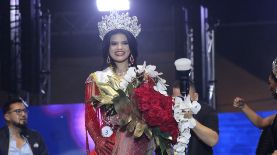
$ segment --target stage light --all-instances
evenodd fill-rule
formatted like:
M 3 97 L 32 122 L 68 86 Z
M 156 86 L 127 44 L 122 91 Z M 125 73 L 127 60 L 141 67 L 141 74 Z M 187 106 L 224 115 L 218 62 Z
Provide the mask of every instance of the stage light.
M 130 6 L 130 4 L 129 0 L 97 0 L 96 2 L 98 10 L 101 11 L 108 11 L 119 10 L 117 11 L 124 10 L 129 10 Z

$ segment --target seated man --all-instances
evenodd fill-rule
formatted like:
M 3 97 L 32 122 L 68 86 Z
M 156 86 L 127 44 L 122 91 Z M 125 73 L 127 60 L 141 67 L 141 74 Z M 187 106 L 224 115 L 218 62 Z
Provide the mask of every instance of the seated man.
M 15 97 L 13 98 L 12 98 L 4 104 L 3 108 L 3 112 L 4 118 L 6 122 L 6 126 L 2 127 L 0 130 L 0 155 L 14 155 L 18 154 L 31 155 L 47 155 L 48 153 L 45 145 L 42 138 L 39 133 L 28 128 L 27 125 L 28 114 L 27 105 L 21 98 Z
M 218 140 L 218 132 L 219 134 L 218 125 L 218 118 L 217 114 L 214 109 L 209 106 L 209 105 L 202 103 L 201 105 L 201 109 L 198 113 L 198 114 L 192 116 L 191 112 L 186 116 L 184 117 L 193 117 L 196 121 L 196 125 L 195 127 L 191 129 L 191 136 L 190 141 L 188 147 L 188 155 L 212 155 L 213 151 L 212 147 L 217 144 Z M 190 86 L 189 93 L 190 96 L 192 101 L 197 101 L 198 99 L 198 95 L 192 82 L 190 82 Z M 178 82 L 174 83 L 172 93 L 172 97 L 181 96 L 182 96 L 180 92 L 180 82 L 176 81 Z

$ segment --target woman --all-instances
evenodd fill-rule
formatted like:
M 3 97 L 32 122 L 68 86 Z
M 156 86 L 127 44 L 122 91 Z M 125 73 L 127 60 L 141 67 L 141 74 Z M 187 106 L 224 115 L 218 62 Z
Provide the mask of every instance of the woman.
M 103 39 L 103 48 L 104 58 L 107 62 L 108 67 L 102 71 L 98 71 L 91 74 L 86 81 L 85 86 L 85 118 L 86 130 L 95 143 L 95 152 L 100 155 L 108 155 L 115 154 L 119 155 L 123 154 L 130 155 L 140 155 L 147 154 L 149 141 L 145 136 L 135 138 L 127 133 L 125 129 L 119 128 L 119 118 L 124 117 L 114 113 L 110 109 L 113 103 L 113 98 L 115 93 L 111 86 L 110 80 L 113 84 L 118 85 L 130 66 L 135 66 L 137 54 L 137 46 L 136 37 L 140 31 L 140 25 L 137 24 L 137 19 L 128 17 L 128 14 L 119 14 L 115 12 L 108 16 L 104 17 L 98 26 L 100 33 L 100 38 Z M 88 139 L 87 142 L 87 152 L 89 155 L 89 150 Z
M 266 154 L 270 153 L 277 154 L 277 115 L 275 114 L 269 116 L 265 118 L 261 117 L 246 104 L 243 98 L 239 97 L 236 97 L 233 102 L 233 106 L 242 110 L 242 111 L 255 126 L 259 128 L 264 130 L 261 136 L 257 149 L 257 154 L 266 153 Z M 273 62 L 272 67 L 272 71 L 269 76 L 268 82 L 270 91 L 271 91 L 274 98 L 277 99 L 277 57 Z

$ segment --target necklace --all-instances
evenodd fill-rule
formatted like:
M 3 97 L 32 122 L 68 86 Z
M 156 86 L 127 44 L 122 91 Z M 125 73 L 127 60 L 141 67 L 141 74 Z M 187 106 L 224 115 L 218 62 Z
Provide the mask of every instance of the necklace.
M 127 71 L 123 71 L 125 72 L 117 72 L 115 73 L 119 76 L 124 76 L 125 75 Z
M 122 77 L 127 73 L 128 68 L 126 69 L 122 70 L 124 69 L 120 70 L 116 70 L 115 68 L 115 74 Z
M 116 69 L 113 67 L 111 67 L 112 70 L 114 74 L 115 75 L 119 77 L 123 77 L 127 72 L 128 68 L 126 69 L 124 70 L 126 71 L 121 71 L 120 69 L 120 71 Z

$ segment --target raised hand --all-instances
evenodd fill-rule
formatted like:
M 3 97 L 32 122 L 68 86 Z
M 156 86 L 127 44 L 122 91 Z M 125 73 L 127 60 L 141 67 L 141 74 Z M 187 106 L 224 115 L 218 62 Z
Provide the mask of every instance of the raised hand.
M 245 105 L 245 103 L 244 99 L 240 97 L 236 97 L 233 102 L 233 105 L 234 107 L 242 109 Z

